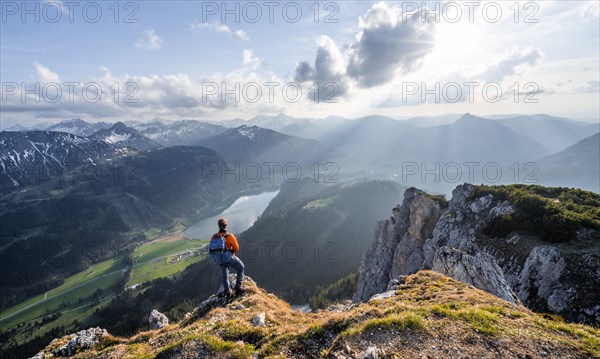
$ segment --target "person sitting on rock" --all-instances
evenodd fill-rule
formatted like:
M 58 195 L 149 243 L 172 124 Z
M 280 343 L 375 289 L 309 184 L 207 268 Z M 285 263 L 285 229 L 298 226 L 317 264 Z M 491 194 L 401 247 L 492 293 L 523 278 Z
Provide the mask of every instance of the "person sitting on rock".
M 212 236 L 209 246 L 209 252 L 211 257 L 216 264 L 220 265 L 221 270 L 223 290 L 220 294 L 227 296 L 232 296 L 229 278 L 229 267 L 233 268 L 237 273 L 235 288 L 235 295 L 242 295 L 246 290 L 242 288 L 242 284 L 245 266 L 241 260 L 235 254 L 239 252 L 239 245 L 235 236 L 227 231 L 227 226 L 228 222 L 226 218 L 219 218 L 218 223 L 219 231 Z

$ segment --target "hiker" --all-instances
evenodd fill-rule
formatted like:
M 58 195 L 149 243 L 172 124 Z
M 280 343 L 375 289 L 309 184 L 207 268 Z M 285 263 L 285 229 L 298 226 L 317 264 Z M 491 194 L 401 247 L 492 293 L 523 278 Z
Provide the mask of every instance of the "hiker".
M 213 235 L 210 242 L 209 249 L 210 255 L 214 262 L 221 267 L 223 290 L 220 294 L 228 296 L 232 295 L 229 279 L 229 267 L 233 268 L 237 273 L 237 278 L 235 286 L 235 295 L 241 295 L 246 291 L 241 287 L 245 268 L 243 262 L 235 255 L 239 250 L 239 245 L 235 236 L 231 233 L 227 232 L 227 226 L 228 222 L 226 218 L 219 218 L 218 221 L 219 232 Z

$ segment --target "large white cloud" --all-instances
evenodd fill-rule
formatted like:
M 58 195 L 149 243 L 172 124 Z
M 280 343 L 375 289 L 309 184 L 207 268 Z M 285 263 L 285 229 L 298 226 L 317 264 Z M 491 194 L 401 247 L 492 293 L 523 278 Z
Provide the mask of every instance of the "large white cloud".
M 336 89 L 332 97 L 336 97 L 345 95 L 348 89 L 348 79 L 345 74 L 346 71 L 344 58 L 341 52 L 334 42 L 330 37 L 323 35 L 318 38 L 317 43 L 317 52 L 314 65 L 304 61 L 297 64 L 294 76 L 294 80 L 302 83 L 307 82 L 317 83 L 320 87 L 319 96 L 314 99 L 321 101 L 325 100 L 333 94 L 325 88 L 330 84 L 334 85 Z
M 330 37 L 323 35 L 317 40 L 317 51 L 314 65 L 306 61 L 298 62 L 294 74 L 294 80 L 300 82 L 336 83 L 339 87 L 336 95 L 344 95 L 351 90 L 353 84 L 360 88 L 368 88 L 384 84 L 394 80 L 396 76 L 404 74 L 418 67 L 423 59 L 434 49 L 433 23 L 426 16 L 424 22 L 419 11 L 403 14 L 399 6 L 391 5 L 382 2 L 373 5 L 366 13 L 359 17 L 358 22 L 359 31 L 352 42 L 346 46 L 346 57 Z M 318 100 L 323 100 L 321 95 Z
M 356 80 L 361 87 L 371 87 L 387 83 L 397 75 L 407 73 L 419 65 L 422 59 L 434 49 L 434 39 L 433 28 L 435 24 L 426 17 L 424 22 L 419 11 L 409 14 L 403 14 L 398 6 L 389 5 L 385 3 L 378 3 L 359 18 L 359 27 L 360 31 L 356 36 L 356 40 L 349 47 L 349 58 L 347 73 Z

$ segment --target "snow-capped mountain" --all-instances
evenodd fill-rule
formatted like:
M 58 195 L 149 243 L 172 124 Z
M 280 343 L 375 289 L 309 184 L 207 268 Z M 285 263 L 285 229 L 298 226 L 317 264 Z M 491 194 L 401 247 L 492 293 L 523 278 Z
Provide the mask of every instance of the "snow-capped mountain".
M 144 150 L 161 147 L 161 145 L 154 141 L 142 135 L 135 129 L 127 126 L 121 122 L 117 122 L 112 127 L 99 130 L 88 137 L 90 138 L 104 141 L 110 144 L 122 147 L 131 147 L 140 150 Z
M 117 147 L 105 142 L 61 132 L 45 131 L 11 132 L 2 131 L 0 135 L 0 170 L 1 180 L 0 192 L 5 193 L 20 187 L 39 183 L 64 174 L 75 167 L 88 164 L 95 165 L 98 160 L 117 157 L 133 152 L 132 150 Z
M 142 135 L 164 146 L 193 145 L 204 139 L 211 137 L 224 132 L 226 128 L 222 126 L 205 122 L 193 120 L 182 120 L 169 124 L 163 124 L 159 122 L 154 122 L 150 124 L 144 129 L 139 131 Z
M 106 123 L 102 122 L 94 123 L 89 123 L 83 120 L 78 118 L 78 119 L 67 120 L 51 126 L 44 130 L 50 131 L 70 133 L 79 136 L 88 136 L 101 129 L 108 128 L 113 125 Z

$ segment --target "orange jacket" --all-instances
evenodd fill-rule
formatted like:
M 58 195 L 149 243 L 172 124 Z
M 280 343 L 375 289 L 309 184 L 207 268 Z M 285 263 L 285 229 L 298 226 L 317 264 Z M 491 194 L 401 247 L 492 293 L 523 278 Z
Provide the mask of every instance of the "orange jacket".
M 239 252 L 239 246 L 238 242 L 236 238 L 232 233 L 228 233 L 227 237 L 225 237 L 225 241 L 227 249 L 233 253 L 235 253 Z M 225 233 L 227 231 L 220 231 L 214 235 L 213 234 L 213 238 L 217 236 L 219 236 Z

